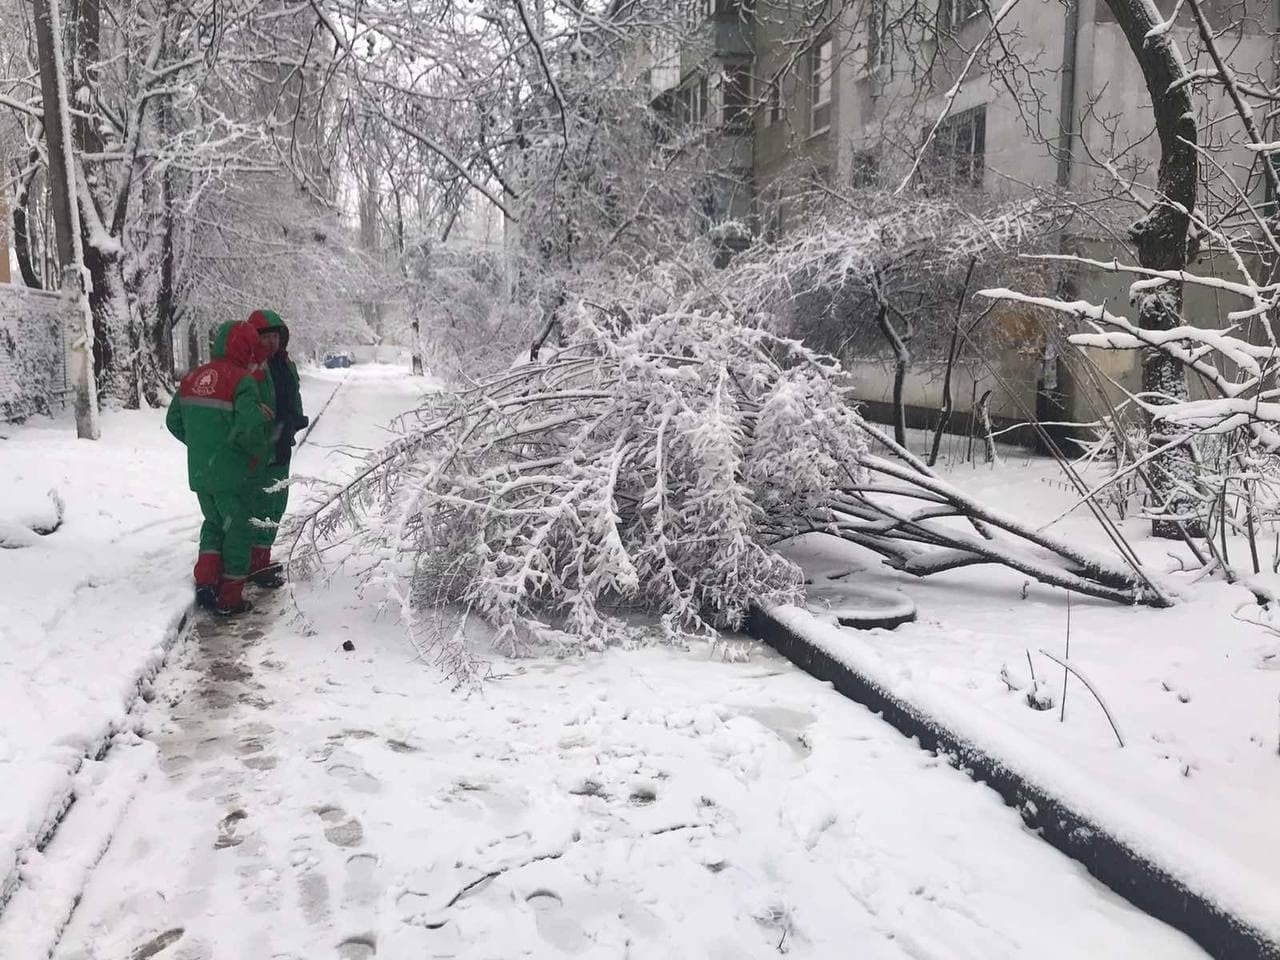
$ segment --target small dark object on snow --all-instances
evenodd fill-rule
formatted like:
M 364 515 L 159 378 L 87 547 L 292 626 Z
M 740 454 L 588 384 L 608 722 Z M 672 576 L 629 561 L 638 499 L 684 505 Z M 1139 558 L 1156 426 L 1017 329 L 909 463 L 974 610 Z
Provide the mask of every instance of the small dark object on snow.
M 347 640 L 342 643 L 342 648 L 344 651 L 351 652 L 355 649 L 354 643 L 350 640 Z
M 175 943 L 184 936 L 184 928 L 173 928 L 163 932 L 135 949 L 129 956 L 129 960 L 147 960 L 163 951 L 169 946 Z
M 253 573 L 249 579 L 256 586 L 266 589 L 277 589 L 285 586 L 286 581 L 282 575 L 282 564 L 274 563 L 269 566 Z

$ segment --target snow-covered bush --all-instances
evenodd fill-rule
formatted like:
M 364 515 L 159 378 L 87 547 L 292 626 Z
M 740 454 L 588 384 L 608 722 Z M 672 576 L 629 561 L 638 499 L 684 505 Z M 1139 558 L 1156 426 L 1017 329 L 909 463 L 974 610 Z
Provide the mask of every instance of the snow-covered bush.
M 903 198 L 875 194 L 859 198 L 859 204 L 816 211 L 809 220 L 774 243 L 758 242 L 732 264 L 717 287 L 745 313 L 761 311 L 773 316 L 780 329 L 844 360 L 895 354 L 894 338 L 884 330 L 886 320 L 895 327 L 915 358 L 945 358 L 955 326 L 960 322 L 974 348 L 995 336 L 995 327 L 973 323 L 987 304 L 969 304 L 964 295 L 996 277 L 1004 284 L 1043 282 L 1050 271 L 1018 255 L 1047 246 L 1064 215 L 1062 207 L 1036 199 L 978 209 L 941 198 Z M 1042 340 L 1042 330 L 1028 331 Z

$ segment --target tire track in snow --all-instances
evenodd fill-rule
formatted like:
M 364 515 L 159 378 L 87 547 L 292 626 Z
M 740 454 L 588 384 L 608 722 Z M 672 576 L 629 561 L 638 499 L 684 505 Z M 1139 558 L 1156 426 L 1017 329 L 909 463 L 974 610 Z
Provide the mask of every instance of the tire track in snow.
M 301 439 L 297 444 L 295 450 L 300 450 L 310 438 L 312 433 L 322 417 L 347 381 L 350 375 L 339 380 L 334 389 L 310 422 Z
M 60 829 L 70 816 L 81 798 L 105 790 L 109 795 L 114 788 L 101 782 L 85 784 L 82 776 L 89 764 L 106 763 L 113 747 L 121 735 L 134 735 L 129 718 L 139 703 L 151 698 L 156 678 L 165 666 L 170 652 L 176 642 L 186 635 L 190 622 L 190 607 L 174 618 L 161 641 L 159 658 L 139 672 L 131 695 L 117 715 L 68 770 L 66 789 L 48 800 L 49 815 L 23 846 L 17 849 L 0 886 L 0 943 L 4 942 L 5 932 L 15 921 L 10 919 L 10 908 L 26 887 L 25 868 L 30 861 L 43 859 L 57 838 Z M 123 816 L 124 808 L 99 831 L 100 852 L 106 849 L 115 826 Z M 82 825 L 77 831 L 77 844 L 86 842 L 87 828 Z M 63 923 L 68 921 L 74 906 L 73 902 L 65 912 Z M 134 776 L 130 767 L 120 767 L 123 776 Z M 41 908 L 47 913 L 57 913 L 46 904 Z M 83 871 L 87 877 L 91 865 Z M 63 891 L 63 896 L 75 897 Z

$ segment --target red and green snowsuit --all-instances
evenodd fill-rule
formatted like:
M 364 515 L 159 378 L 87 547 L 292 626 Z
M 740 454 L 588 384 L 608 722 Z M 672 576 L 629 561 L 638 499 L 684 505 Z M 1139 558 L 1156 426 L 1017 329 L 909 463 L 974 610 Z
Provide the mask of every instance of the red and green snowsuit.
M 260 403 L 258 384 L 249 371 L 260 350 L 257 330 L 247 322 L 227 322 L 220 328 L 213 349 L 214 360 L 191 371 L 181 382 L 166 417 L 167 428 L 187 446 L 189 486 L 196 494 L 204 519 L 200 534 L 200 553 L 195 569 L 196 587 L 220 586 L 220 603 L 233 593 L 233 607 L 249 571 L 252 540 L 249 521 L 251 485 L 264 468 L 270 433 L 270 415 Z

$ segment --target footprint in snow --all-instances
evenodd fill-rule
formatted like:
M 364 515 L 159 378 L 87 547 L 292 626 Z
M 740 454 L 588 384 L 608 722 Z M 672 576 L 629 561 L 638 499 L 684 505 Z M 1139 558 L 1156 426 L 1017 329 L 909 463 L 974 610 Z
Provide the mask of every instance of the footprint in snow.
M 359 820 L 353 817 L 349 817 L 341 807 L 334 805 L 326 805 L 314 809 L 325 825 L 324 835 L 329 842 L 340 847 L 351 847 L 359 845 L 363 839 L 363 829 Z
M 382 894 L 383 886 L 379 881 L 377 856 L 367 853 L 357 853 L 348 858 L 346 868 L 346 879 L 343 892 L 344 902 L 355 906 L 372 906 Z
M 365 960 L 376 955 L 376 937 L 371 933 L 350 937 L 342 941 L 338 946 L 338 955 L 341 960 Z
M 240 662 L 223 659 L 211 662 L 207 669 L 208 676 L 214 680 L 222 683 L 237 682 L 242 682 L 252 677 L 252 671 Z
M 528 894 L 525 898 L 526 902 L 534 911 L 536 927 L 540 936 L 549 943 L 563 951 L 570 952 L 577 952 L 587 945 L 588 939 L 582 928 L 570 915 L 565 912 L 563 900 L 560 895 L 550 889 L 538 889 Z
M 161 757 L 158 763 L 161 770 L 172 780 L 181 779 L 188 771 L 192 762 L 192 756 L 185 754 L 174 754 Z
M 243 837 L 238 835 L 238 828 L 240 823 L 247 818 L 248 814 L 243 809 L 236 809 L 227 814 L 218 824 L 218 836 L 214 843 L 214 849 L 223 849 L 236 846 L 243 842 Z
M 597 797 L 603 799 L 608 799 L 609 795 L 604 788 L 602 784 L 589 778 L 584 780 L 569 790 L 570 795 Z
M 381 783 L 365 771 L 347 763 L 335 763 L 326 768 L 329 774 L 343 781 L 347 786 L 356 791 L 364 793 L 374 793 L 380 791 Z
M 364 729 L 347 729 L 337 733 L 329 735 L 327 739 L 331 741 L 341 741 L 349 738 L 357 740 L 373 739 L 377 736 L 374 732 Z
M 330 894 L 327 880 L 321 873 L 311 870 L 298 877 L 298 895 L 299 905 L 306 921 L 312 925 L 319 925 L 328 918 L 330 907 Z
M 332 776 L 341 780 L 351 789 L 364 793 L 374 793 L 381 790 L 381 783 L 363 769 L 360 758 L 350 751 L 339 749 L 331 754 L 327 772 Z

